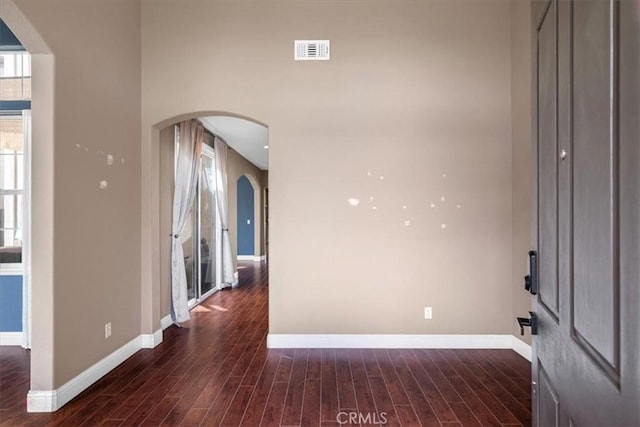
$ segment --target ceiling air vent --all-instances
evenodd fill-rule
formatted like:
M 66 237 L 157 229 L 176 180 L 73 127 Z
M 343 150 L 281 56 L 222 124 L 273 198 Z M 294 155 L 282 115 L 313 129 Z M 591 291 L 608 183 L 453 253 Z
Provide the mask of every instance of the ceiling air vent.
M 296 40 L 294 46 L 294 60 L 330 60 L 330 40 Z

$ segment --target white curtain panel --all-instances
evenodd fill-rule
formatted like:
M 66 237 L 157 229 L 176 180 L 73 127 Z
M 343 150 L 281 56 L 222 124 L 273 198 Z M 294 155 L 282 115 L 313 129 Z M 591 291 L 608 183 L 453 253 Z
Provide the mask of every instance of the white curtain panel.
M 204 128 L 196 120 L 182 121 L 179 126 L 179 141 L 177 154 L 175 184 L 173 203 L 171 267 L 172 277 L 172 307 L 171 314 L 173 322 L 179 323 L 189 320 L 187 280 L 184 256 L 181 236 L 185 228 L 196 194 L 196 187 L 199 173 L 200 157 L 202 147 Z
M 219 210 L 222 233 L 221 232 L 222 257 L 221 261 L 222 269 L 222 277 L 223 287 L 233 286 L 237 286 L 235 279 L 228 226 L 229 222 L 228 215 L 228 200 L 227 196 L 228 192 L 227 165 L 227 144 L 216 136 L 214 144 L 216 172 L 216 191 L 217 205 Z

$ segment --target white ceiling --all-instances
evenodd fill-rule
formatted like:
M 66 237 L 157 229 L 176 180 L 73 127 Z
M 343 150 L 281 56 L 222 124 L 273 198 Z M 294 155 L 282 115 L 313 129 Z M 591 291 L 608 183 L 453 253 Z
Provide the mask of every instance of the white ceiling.
M 244 119 L 226 116 L 212 116 L 199 118 L 205 128 L 215 135 L 221 137 L 232 148 L 261 170 L 268 170 L 268 149 L 263 148 L 268 145 L 268 131 L 266 127 Z

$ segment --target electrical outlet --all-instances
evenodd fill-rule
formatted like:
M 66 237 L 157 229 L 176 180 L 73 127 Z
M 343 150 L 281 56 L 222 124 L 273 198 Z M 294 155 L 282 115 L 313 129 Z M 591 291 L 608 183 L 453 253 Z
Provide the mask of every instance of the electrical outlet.
M 111 322 L 109 322 L 105 324 L 105 339 L 109 338 L 111 335 L 111 326 L 112 328 Z
M 424 318 L 427 319 L 432 319 L 432 307 L 425 307 L 424 310 Z

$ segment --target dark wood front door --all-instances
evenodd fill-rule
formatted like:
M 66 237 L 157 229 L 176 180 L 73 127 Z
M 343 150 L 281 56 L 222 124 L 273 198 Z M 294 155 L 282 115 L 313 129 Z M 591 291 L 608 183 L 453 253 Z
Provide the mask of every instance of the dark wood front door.
M 640 426 L 640 412 L 640 101 L 638 56 L 640 49 L 640 2 L 636 0 L 551 0 L 533 2 L 534 84 L 534 130 L 537 194 L 534 216 L 534 239 L 537 253 L 539 288 L 533 300 L 533 310 L 537 316 L 537 334 L 533 340 L 533 384 L 534 426 Z

